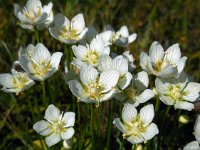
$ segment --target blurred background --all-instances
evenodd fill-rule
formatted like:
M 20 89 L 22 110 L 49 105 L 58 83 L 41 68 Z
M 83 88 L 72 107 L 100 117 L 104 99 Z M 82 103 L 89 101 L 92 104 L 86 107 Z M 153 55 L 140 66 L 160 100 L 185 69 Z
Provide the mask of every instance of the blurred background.
M 54 14 L 58 13 L 62 13 L 70 18 L 79 13 L 83 13 L 85 18 L 86 26 L 93 25 L 100 33 L 106 25 L 111 24 L 116 31 L 123 25 L 127 25 L 130 33 L 134 32 L 138 34 L 137 40 L 128 47 L 120 50 L 123 51 L 127 49 L 131 51 L 136 60 L 135 64 L 139 67 L 139 55 L 141 51 L 148 51 L 151 44 L 155 40 L 161 43 L 165 49 L 175 43 L 179 43 L 182 52 L 182 56 L 188 56 L 186 71 L 194 81 L 199 82 L 200 80 L 200 0 L 117 0 L 51 0 L 54 4 L 53 8 Z M 29 94 L 32 100 L 31 94 L 36 98 L 40 98 L 40 88 L 36 87 L 26 93 L 19 95 L 17 101 L 15 96 L 0 92 L 0 134 L 1 140 L 0 145 L 0 149 L 12 149 L 13 144 L 18 149 L 23 149 L 24 142 L 30 137 L 26 134 L 29 132 L 20 132 L 30 129 L 32 125 L 31 117 L 26 104 L 29 103 L 23 98 L 27 98 Z M 10 72 L 11 65 L 18 57 L 17 53 L 20 46 L 25 46 L 31 43 L 34 43 L 34 32 L 28 31 L 21 28 L 17 23 L 17 19 L 14 15 L 13 3 L 17 3 L 21 6 L 25 5 L 26 0 L 0 0 L 0 73 Z M 166 137 L 166 141 L 161 148 L 166 149 L 168 146 L 172 148 L 182 147 L 188 142 L 195 140 L 192 134 L 193 130 L 194 118 L 190 117 L 191 122 L 182 129 L 180 134 L 179 139 L 173 139 L 173 142 Z M 54 83 L 62 81 L 63 74 L 59 73 L 54 76 L 48 81 L 48 85 L 51 91 L 58 93 L 49 96 L 51 102 L 54 102 L 54 99 L 59 99 L 59 103 L 63 103 L 62 107 L 64 107 L 66 97 L 62 91 L 68 90 L 65 84 L 59 84 L 56 88 L 50 85 L 53 81 Z M 50 49 L 50 51 L 63 51 L 64 46 L 62 44 L 51 37 L 47 29 L 39 33 L 43 40 L 44 45 Z M 174 135 L 170 131 L 171 127 L 168 125 L 169 137 Z M 46 4 L 50 1 L 46 0 L 42 0 L 42 5 Z M 194 112 L 184 112 L 185 114 L 194 115 Z M 62 89 L 61 93 L 55 89 Z M 173 121 L 171 124 L 174 128 Z M 63 70 L 63 65 L 60 69 Z M 173 116 L 170 119 L 174 120 Z M 172 113 L 178 113 L 176 112 L 172 111 Z M 40 108 L 43 110 L 46 108 Z

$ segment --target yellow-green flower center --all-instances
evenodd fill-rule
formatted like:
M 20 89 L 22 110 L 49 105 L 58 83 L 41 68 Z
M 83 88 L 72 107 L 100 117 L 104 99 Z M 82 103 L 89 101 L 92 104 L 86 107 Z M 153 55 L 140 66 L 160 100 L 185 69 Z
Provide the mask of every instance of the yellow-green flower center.
M 98 61 L 100 56 L 99 56 L 98 52 L 97 52 L 94 50 L 88 50 L 85 56 L 85 62 L 86 62 L 90 64 L 95 65 Z
M 168 87 L 168 89 L 170 93 L 171 94 L 169 94 L 172 99 L 175 100 L 181 100 L 182 99 L 182 95 L 184 94 L 182 94 L 180 86 L 176 85 L 175 86 L 171 85 Z
M 60 122 L 57 120 L 53 122 L 54 123 L 50 125 L 50 129 L 51 129 L 53 133 L 57 133 L 60 134 L 66 131 L 67 127 L 66 129 L 64 126 L 65 125 L 63 121 Z
M 29 19 L 33 22 L 35 22 L 38 17 L 42 15 L 42 10 L 39 6 L 37 10 L 38 11 L 30 12 L 25 8 L 23 10 L 24 16 L 28 19 Z
M 135 100 L 138 95 L 138 91 L 135 89 L 131 87 L 130 87 L 126 89 L 125 88 L 125 92 L 129 100 Z
M 103 88 L 102 84 L 101 84 L 97 82 L 98 83 L 94 82 L 92 83 L 91 83 L 86 87 L 85 88 L 86 93 L 88 94 L 91 99 L 93 99 L 98 100 L 101 95 L 104 88 Z
M 48 73 L 51 68 L 51 66 L 50 61 L 47 61 L 43 60 L 38 63 L 33 63 L 33 67 L 35 74 L 34 75 L 39 77 L 43 77 L 44 76 Z
M 13 84 L 16 88 L 21 89 L 23 89 L 26 85 L 26 84 L 29 80 L 28 76 L 25 74 L 17 74 L 13 76 Z
M 80 39 L 76 30 L 74 29 L 70 29 L 67 25 L 64 29 L 64 30 L 59 31 L 59 39 L 63 40 L 67 39 L 65 40 L 80 40 Z

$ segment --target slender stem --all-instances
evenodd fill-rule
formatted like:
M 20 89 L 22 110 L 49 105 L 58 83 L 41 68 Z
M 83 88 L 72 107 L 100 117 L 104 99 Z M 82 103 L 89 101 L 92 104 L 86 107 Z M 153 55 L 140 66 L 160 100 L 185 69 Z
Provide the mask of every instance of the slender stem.
M 90 125 L 91 131 L 90 130 L 92 137 L 92 149 L 95 149 L 95 141 L 94 137 L 95 139 L 94 134 L 94 107 L 91 103 L 91 121 Z
M 43 102 L 45 106 L 47 106 L 46 97 L 45 83 L 43 80 L 42 85 L 42 90 Z
M 160 105 L 160 101 L 159 96 L 156 96 L 156 102 L 155 111 L 156 113 L 159 109 Z
M 112 117 L 114 109 L 115 103 L 115 102 L 114 100 L 112 104 L 112 101 L 110 101 L 109 104 L 109 111 L 110 109 L 108 122 L 107 135 L 107 141 L 106 146 L 108 150 L 110 149 L 110 141 L 111 137 L 112 125 Z
M 81 123 L 80 110 L 80 104 L 81 103 L 77 102 L 77 106 L 78 118 L 78 123 L 79 133 L 81 132 Z M 82 138 L 83 140 L 82 136 L 84 135 L 80 134 L 79 134 L 79 138 L 80 140 L 78 145 L 78 149 L 81 150 L 82 146 Z
M 35 29 L 35 34 L 36 42 L 39 43 L 40 42 L 39 37 L 39 33 L 37 29 Z
M 33 117 L 33 121 L 35 121 L 35 116 L 34 112 L 33 107 L 29 99 L 28 100 L 28 104 L 31 111 L 32 117 Z

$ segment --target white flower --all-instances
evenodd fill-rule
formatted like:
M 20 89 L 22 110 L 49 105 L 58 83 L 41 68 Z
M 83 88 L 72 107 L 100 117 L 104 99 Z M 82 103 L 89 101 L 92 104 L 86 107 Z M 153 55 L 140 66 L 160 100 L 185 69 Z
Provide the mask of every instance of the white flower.
M 142 68 L 144 70 L 151 74 L 155 75 L 159 77 L 166 78 L 174 77 L 178 75 L 183 71 L 185 65 L 185 61 L 188 59 L 185 56 L 181 58 L 181 52 L 179 46 L 179 44 L 175 44 L 171 46 L 164 52 L 163 48 L 162 47 L 159 43 L 155 41 L 152 44 L 149 51 L 149 56 L 144 52 L 143 51 L 140 55 L 140 65 Z
M 73 18 L 70 23 L 69 19 L 67 17 L 61 14 L 57 14 L 55 17 L 54 22 L 54 27 L 50 27 L 49 30 L 50 34 L 56 39 L 62 42 L 62 43 L 69 44 L 75 43 L 82 39 L 85 35 L 88 29 L 85 26 L 85 21 L 83 17 L 83 14 L 79 14 L 73 17 Z
M 134 60 L 135 60 L 132 54 L 130 54 L 130 51 L 125 51 L 125 53 L 124 51 L 122 55 L 128 60 L 128 69 L 131 73 L 136 67 L 134 64 Z
M 154 108 L 152 104 L 142 107 L 139 114 L 137 112 L 136 108 L 131 104 L 125 104 L 122 111 L 122 118 L 123 122 L 121 122 L 119 118 L 116 118 L 113 122 L 118 129 L 123 133 L 123 137 L 133 144 L 136 144 L 145 142 L 151 139 L 156 135 L 159 133 L 158 129 L 156 124 L 152 123 L 151 123 L 154 117 Z
M 91 66 L 87 65 L 85 65 L 81 68 L 80 73 L 80 78 L 81 82 L 80 82 L 76 80 L 72 80 L 68 82 L 70 90 L 79 100 L 84 102 L 87 103 L 94 103 L 98 106 L 100 102 L 105 101 L 106 101 L 112 98 L 113 96 L 117 91 L 117 90 L 115 87 L 117 83 L 119 78 L 119 74 L 118 71 L 112 70 L 102 72 L 99 76 L 99 74 L 97 70 Z
M 147 89 L 149 84 L 149 79 L 147 73 L 144 71 L 142 71 L 133 76 L 132 82 L 131 86 L 127 88 L 123 91 L 120 93 L 116 94 L 115 98 L 118 100 L 126 100 L 127 103 L 135 104 L 134 105 L 136 108 L 140 103 L 144 103 L 154 97 L 154 93 L 151 89 Z
M 73 136 L 75 131 L 74 131 L 73 127 L 75 122 L 75 113 L 73 112 L 69 112 L 61 113 L 59 109 L 53 105 L 51 105 L 53 104 L 49 105 L 45 113 L 44 120 L 41 120 L 37 122 L 33 125 L 33 129 L 38 133 L 43 136 L 46 136 L 45 141 L 46 143 L 49 147 L 54 145 L 58 143 L 61 140 L 68 140 Z
M 106 27 L 106 31 L 111 31 L 112 33 L 112 35 L 110 39 L 109 40 L 110 43 L 113 43 L 117 45 L 118 46 L 124 47 L 136 40 L 137 35 L 138 34 L 134 33 L 130 35 L 129 36 L 129 32 L 127 26 L 125 26 L 125 25 L 121 27 L 119 31 L 115 32 L 113 28 L 109 25 L 107 26 Z
M 28 74 L 30 78 L 34 80 L 43 81 L 47 78 L 49 77 L 58 70 L 58 68 L 61 58 L 63 54 L 61 52 L 57 52 L 52 55 L 50 53 L 46 47 L 41 43 L 38 43 L 36 46 L 30 45 L 26 48 L 22 50 L 22 48 L 19 57 L 19 59 L 20 63 L 23 68 Z
M 21 92 L 30 88 L 34 83 L 34 81 L 29 78 L 27 74 L 28 73 L 23 72 L 19 72 L 14 69 L 12 69 L 11 72 L 13 74 L 5 73 L 0 74 L 0 85 L 4 86 L 3 87 L 1 90 L 5 91 L 3 92 L 14 93 L 19 94 Z
M 87 31 L 85 35 L 79 42 L 81 45 L 86 45 L 86 44 L 91 42 L 94 37 L 95 39 L 95 37 L 98 33 L 94 27 L 93 26 L 89 26 Z
M 19 19 L 20 22 L 19 23 L 22 28 L 32 30 L 34 29 L 34 26 L 41 30 L 48 26 L 52 23 L 53 19 L 53 13 L 52 11 L 53 3 L 50 2 L 49 4 L 42 7 L 41 1 L 39 0 L 28 0 L 25 6 L 22 9 L 18 4 L 14 4 L 14 12 L 15 16 Z
M 155 81 L 156 88 L 159 94 L 160 98 L 161 101 L 167 105 L 174 105 L 174 108 L 177 109 L 182 109 L 190 111 L 193 109 L 194 109 L 194 104 L 191 102 L 194 102 L 199 96 L 200 88 L 200 84 L 198 83 L 193 82 L 189 82 L 185 73 L 183 73 L 177 78 L 163 79 L 157 78 Z
M 127 88 L 131 81 L 132 77 L 131 73 L 129 72 L 128 71 L 128 60 L 124 57 L 121 55 L 118 56 L 113 59 L 108 55 L 102 55 L 102 57 L 100 59 L 98 67 L 98 70 L 102 72 L 105 71 L 110 70 L 114 70 L 118 71 L 120 76 L 117 86 L 122 90 L 125 90 L 123 89 Z
M 76 57 L 73 62 L 74 65 L 78 67 L 80 67 L 85 64 L 89 64 L 93 66 L 97 66 L 99 62 L 100 57 L 105 54 L 108 54 L 109 56 L 110 50 L 109 46 L 105 46 L 105 44 L 102 38 L 98 35 L 90 42 L 92 43 L 85 45 L 87 46 L 79 45 L 78 46 L 74 45 L 72 46 L 73 52 Z
M 196 141 L 191 142 L 186 145 L 183 149 L 184 150 L 200 150 L 200 144 L 199 146 L 200 142 L 200 115 L 198 115 L 198 116 L 195 123 L 194 128 L 194 133 Z

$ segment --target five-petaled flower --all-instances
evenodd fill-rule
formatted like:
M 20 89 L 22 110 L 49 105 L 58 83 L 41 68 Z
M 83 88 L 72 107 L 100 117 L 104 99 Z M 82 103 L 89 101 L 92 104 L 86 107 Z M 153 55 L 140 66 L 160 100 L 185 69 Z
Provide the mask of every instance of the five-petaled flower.
M 75 122 L 75 113 L 73 112 L 64 112 L 66 113 L 60 112 L 60 110 L 58 108 L 51 104 L 52 105 L 49 105 L 45 113 L 44 120 L 39 121 L 37 122 L 33 125 L 33 129 L 38 133 L 43 136 L 46 136 L 45 141 L 46 143 L 49 147 L 54 145 L 58 143 L 61 139 L 64 140 L 68 140 L 74 135 L 74 131 L 75 132 L 73 127 Z

